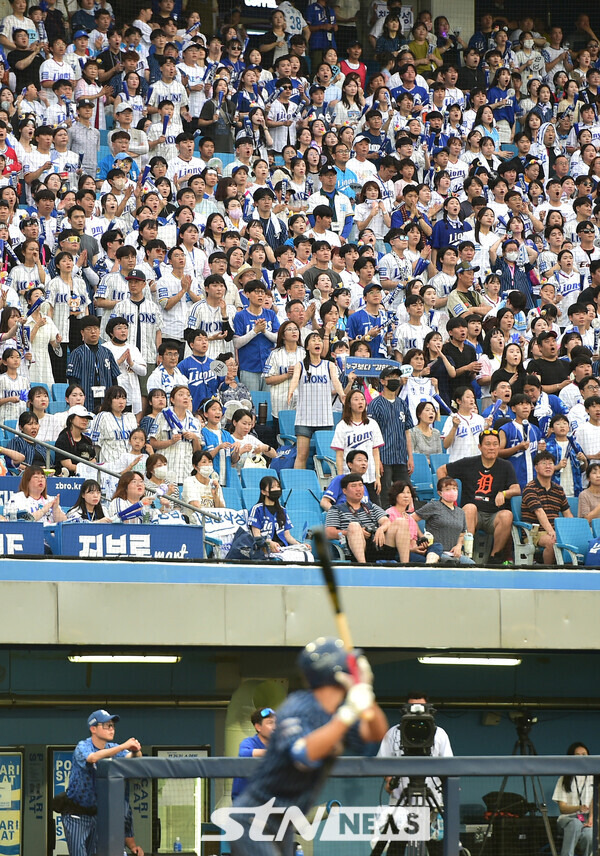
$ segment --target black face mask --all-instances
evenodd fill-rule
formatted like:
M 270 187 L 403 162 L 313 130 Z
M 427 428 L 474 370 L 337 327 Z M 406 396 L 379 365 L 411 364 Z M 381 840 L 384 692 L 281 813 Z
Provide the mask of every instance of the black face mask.
M 400 379 L 388 379 L 387 384 L 387 386 L 388 390 L 392 392 L 397 391 L 400 387 Z
M 271 489 L 269 493 L 269 498 L 273 500 L 278 500 L 281 496 L 282 494 L 282 490 L 278 489 Z

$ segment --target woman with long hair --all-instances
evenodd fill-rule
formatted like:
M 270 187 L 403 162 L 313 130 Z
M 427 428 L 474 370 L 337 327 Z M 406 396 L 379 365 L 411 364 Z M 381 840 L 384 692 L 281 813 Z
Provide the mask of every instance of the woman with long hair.
M 441 335 L 438 331 L 432 331 L 425 336 L 423 348 L 426 366 L 429 370 L 429 375 L 437 380 L 438 388 L 438 393 L 448 407 L 452 397 L 451 393 L 452 381 L 456 376 L 456 368 L 452 360 L 446 356 L 442 349 L 444 341 Z
M 492 208 L 485 206 L 477 212 L 474 233 L 474 240 L 476 251 L 472 264 L 479 267 L 480 271 L 488 271 L 490 268 L 490 262 L 489 251 L 491 247 L 497 252 L 504 238 L 492 229 L 496 218 L 496 216 Z
M 149 507 L 153 501 L 150 497 L 144 502 L 146 488 L 143 476 L 139 472 L 129 472 L 125 473 L 120 477 L 108 510 L 109 517 L 115 522 L 134 524 L 139 524 L 143 522 L 144 505 Z M 143 508 L 136 509 L 139 504 Z
M 146 108 L 143 97 L 141 93 L 141 81 L 139 76 L 136 71 L 132 71 L 125 74 L 123 79 L 126 86 L 114 99 L 114 111 L 116 116 L 118 107 L 121 103 L 125 103 L 133 110 L 133 116 L 132 127 L 136 127 L 139 121 L 145 117 Z
M 24 512 L 31 515 L 35 521 L 50 524 L 66 521 L 66 516 L 60 507 L 60 499 L 59 495 L 48 497 L 47 492 L 46 474 L 41 466 L 30 466 L 22 474 L 19 486 L 19 491 L 11 495 L 5 509 L 5 514 L 10 518 L 12 513 Z
M 271 406 L 275 432 L 278 433 L 278 415 L 280 410 L 287 409 L 288 393 L 295 366 L 305 357 L 305 349 L 300 345 L 301 337 L 301 331 L 295 321 L 287 320 L 279 327 L 275 347 L 269 355 L 265 368 L 265 379 L 271 394 Z M 292 409 L 296 409 L 297 401 L 297 394 L 292 398 L 291 405 Z
M 558 780 L 552 798 L 558 805 L 560 814 L 557 820 L 558 827 L 563 833 L 563 842 L 561 850 L 561 856 L 572 856 L 577 848 L 588 854 L 592 854 L 592 835 L 593 775 L 563 775 Z M 590 754 L 586 745 L 581 742 L 574 742 L 567 748 L 567 756 L 586 756 Z
M 91 126 L 100 130 L 106 130 L 105 105 L 110 90 L 110 86 L 102 86 L 98 84 L 99 66 L 97 59 L 89 58 L 83 67 L 81 77 L 75 88 L 74 95 L 75 101 L 85 98 L 94 101 L 94 111 L 90 120 Z
M 67 513 L 67 521 L 76 522 L 111 523 L 111 519 L 105 513 L 101 501 L 101 490 L 100 485 L 96 480 L 90 479 L 86 479 L 81 486 L 78 498 L 74 504 Z
M 265 476 L 261 481 L 259 486 L 260 492 L 259 502 L 252 507 L 249 516 L 249 528 L 255 538 L 262 537 L 267 539 L 267 547 L 271 555 L 276 555 L 283 552 L 286 547 L 292 546 L 307 552 L 306 560 L 311 562 L 312 558 L 308 545 L 302 544 L 295 539 L 291 533 L 293 528 L 288 513 L 280 504 L 282 492 L 280 484 L 275 476 Z
M 336 466 L 338 474 L 347 474 L 349 470 L 345 462 L 347 453 L 353 449 L 359 449 L 368 455 L 368 468 L 364 478 L 371 501 L 379 503 L 379 495 L 381 491 L 381 482 L 382 468 L 379 450 L 384 443 L 380 428 L 377 422 L 367 415 L 367 405 L 364 392 L 356 390 L 350 390 L 346 396 L 342 413 L 342 418 L 336 427 L 331 445 L 336 454 Z
M 483 353 L 478 357 L 481 367 L 479 374 L 476 379 L 480 387 L 482 394 L 482 408 L 484 409 L 490 402 L 490 385 L 492 376 L 501 366 L 505 345 L 505 334 L 499 326 L 493 326 L 486 334 L 483 345 Z
M 268 158 L 268 152 L 273 146 L 273 139 L 266 123 L 265 107 L 256 105 L 250 108 L 248 116 L 252 133 L 251 135 L 253 139 L 254 151 L 258 153 L 261 158 Z
M 119 386 L 111 386 L 106 392 L 101 407 L 90 428 L 90 438 L 99 451 L 99 459 L 107 469 L 114 471 L 124 452 L 129 451 L 128 443 L 131 432 L 137 428 L 137 420 L 133 413 L 124 412 L 127 406 L 127 396 L 125 390 Z
M 416 493 L 411 483 L 407 481 L 397 481 L 392 484 L 387 497 L 390 506 L 385 512 L 391 521 L 404 520 L 407 524 L 409 529 L 410 543 L 410 554 L 409 561 L 418 564 L 437 564 L 443 551 L 442 545 L 438 543 L 429 544 L 427 538 L 420 533 L 418 525 L 411 515 L 415 509 Z
M 344 126 L 349 125 L 355 125 L 361 117 L 364 105 L 364 100 L 360 92 L 359 79 L 353 75 L 347 75 L 342 85 L 342 98 L 335 106 L 333 118 L 333 123 L 338 131 Z
M 391 214 L 387 210 L 382 197 L 381 187 L 378 182 L 369 180 L 363 186 L 358 196 L 358 203 L 355 210 L 355 220 L 359 233 L 367 228 L 372 229 L 377 239 L 382 242 L 391 225 Z
M 526 372 L 523 362 L 523 353 L 519 344 L 515 343 L 508 343 L 505 347 L 503 353 L 500 368 L 492 374 L 491 384 L 495 386 L 499 380 L 504 380 L 509 382 L 511 386 L 512 394 L 522 393 Z
M 39 434 L 39 440 L 46 439 L 42 435 L 42 426 L 45 420 L 49 420 L 51 418 L 47 413 L 50 401 L 49 394 L 46 388 L 42 386 L 32 386 L 28 394 L 27 406 L 29 411 L 35 414 L 38 420 L 40 429 Z
M 55 382 L 66 382 L 67 344 L 73 350 L 81 344 L 80 322 L 89 312 L 90 300 L 85 282 L 79 274 L 73 274 L 74 259 L 70 252 L 62 251 L 54 257 L 57 275 L 50 280 L 47 289 L 47 297 L 49 304 L 48 315 L 53 321 L 61 338 L 62 356 L 55 352 L 50 355 Z
M 333 428 L 333 415 L 332 400 L 334 392 L 339 396 L 340 400 L 344 400 L 345 394 L 339 379 L 337 366 L 323 358 L 324 344 L 320 332 L 312 332 L 307 335 L 304 345 L 307 354 L 303 360 L 296 364 L 288 392 L 287 403 L 288 409 L 292 403 L 294 394 L 298 389 L 298 401 L 295 422 L 297 441 L 297 455 L 295 465 L 295 469 L 305 469 L 312 435 L 316 430 Z
M 253 415 L 250 411 L 243 408 L 240 408 L 231 415 L 231 434 L 235 445 L 239 454 L 239 458 L 234 465 L 238 472 L 242 469 L 247 460 L 254 455 L 261 455 L 272 460 L 276 455 L 276 451 L 267 444 L 262 442 L 255 434 L 251 433 L 254 426 L 254 419 Z
M 499 135 L 494 118 L 494 113 L 492 109 L 488 104 L 483 104 L 477 111 L 473 125 L 473 130 L 477 130 L 481 133 L 483 138 L 488 137 L 493 139 L 495 151 L 498 152 L 500 148 L 500 140 Z
M 218 212 L 213 212 L 207 219 L 203 237 L 204 243 L 204 250 L 208 258 L 214 252 L 223 249 L 222 236 L 226 226 L 224 216 Z
M 442 434 L 444 449 L 449 453 L 449 461 L 451 462 L 478 455 L 478 445 L 479 435 L 486 426 L 485 420 L 479 415 L 473 390 L 469 387 L 459 387 L 455 392 L 457 411 L 447 417 L 442 430 Z
M 427 401 L 423 401 L 416 405 L 416 425 L 410 429 L 411 442 L 413 454 L 423 454 L 427 457 L 428 461 L 431 454 L 436 454 L 443 453 L 441 435 L 439 429 L 432 427 L 437 415 L 435 405 L 431 402 Z
M 49 304 L 45 300 L 45 289 L 35 287 L 26 292 L 25 298 L 29 309 L 27 320 L 22 329 L 26 331 L 32 359 L 29 364 L 29 375 L 31 383 L 44 383 L 50 386 L 54 383 L 54 378 L 48 349 L 50 345 L 57 356 L 60 351 L 61 338 L 58 330 L 52 319 L 48 315 Z M 45 301 L 38 305 L 39 300 Z

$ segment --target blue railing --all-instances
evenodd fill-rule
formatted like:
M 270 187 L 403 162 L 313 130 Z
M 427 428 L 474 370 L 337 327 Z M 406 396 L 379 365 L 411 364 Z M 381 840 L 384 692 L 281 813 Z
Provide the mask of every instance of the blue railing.
M 525 777 L 574 775 L 592 775 L 594 784 L 593 809 L 593 853 L 598 851 L 598 787 L 600 780 L 600 756 L 562 756 L 473 756 L 442 758 L 371 758 L 341 758 L 336 761 L 330 774 L 335 777 L 369 777 L 382 778 L 386 776 L 437 776 L 442 778 L 444 807 L 444 856 L 458 856 L 460 823 L 460 777 L 516 776 Z M 170 760 L 161 758 L 115 759 L 103 760 L 98 763 L 97 776 L 98 811 L 98 856 L 122 856 L 125 796 L 125 780 L 136 778 L 215 778 L 248 777 L 260 759 L 216 758 Z

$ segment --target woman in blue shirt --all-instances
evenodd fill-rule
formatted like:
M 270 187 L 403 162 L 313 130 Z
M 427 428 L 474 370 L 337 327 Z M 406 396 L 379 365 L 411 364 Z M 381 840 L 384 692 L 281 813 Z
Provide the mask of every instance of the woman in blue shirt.
M 514 136 L 515 114 L 515 108 L 514 89 L 509 97 L 510 70 L 506 68 L 500 68 L 495 74 L 492 85 L 488 91 L 488 103 L 493 111 L 497 129 L 501 143 L 511 143 Z
M 262 536 L 267 538 L 267 546 L 271 553 L 279 553 L 285 547 L 294 545 L 308 550 L 307 545 L 302 545 L 291 535 L 292 525 L 288 513 L 280 504 L 282 492 L 279 481 L 273 476 L 265 476 L 260 482 L 260 501 L 251 509 L 249 517 L 249 525 L 254 538 Z

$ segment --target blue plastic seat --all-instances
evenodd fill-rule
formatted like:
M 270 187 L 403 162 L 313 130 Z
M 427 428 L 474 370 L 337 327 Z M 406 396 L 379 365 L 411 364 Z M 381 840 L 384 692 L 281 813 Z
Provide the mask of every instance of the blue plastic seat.
M 578 517 L 578 497 L 573 497 L 567 498 L 571 511 L 574 517 Z
M 277 475 L 267 468 L 242 468 L 240 475 L 241 484 L 242 488 L 252 488 L 258 492 L 260 482 L 265 476 L 272 475 Z
M 558 565 L 571 564 L 582 564 L 592 536 L 592 530 L 585 518 L 568 518 L 560 517 L 555 519 L 554 524 L 557 539 L 554 548 L 556 561 Z
M 416 453 L 413 457 L 415 470 L 411 476 L 411 482 L 420 500 L 428 500 L 432 498 L 434 494 L 431 469 L 429 464 L 425 455 Z
M 251 395 L 257 417 L 259 412 L 259 406 L 262 402 L 267 404 L 267 424 L 271 424 L 273 420 L 271 405 L 271 396 L 270 391 L 251 391 Z
M 65 398 L 65 394 L 69 384 L 63 383 L 53 383 L 52 386 L 52 400 L 57 401 L 64 402 Z
M 238 510 L 242 507 L 241 491 L 239 488 L 225 487 L 222 490 L 226 508 Z
M 242 507 L 247 509 L 249 511 L 254 505 L 260 501 L 260 492 L 258 488 L 253 487 L 249 488 L 242 488 L 241 491 Z
M 315 470 L 320 483 L 321 489 L 323 489 L 333 475 L 337 474 L 335 467 L 335 453 L 331 448 L 334 432 L 330 430 L 316 431 L 313 437 L 315 444 L 315 452 L 314 459 Z
M 596 518 L 592 520 L 592 533 L 594 537 L 600 537 L 600 518 Z
M 296 414 L 296 410 L 280 410 L 278 415 L 279 427 L 279 435 L 282 441 L 287 444 L 289 443 L 294 444 L 296 443 L 295 423 Z
M 280 477 L 281 485 L 284 490 L 291 490 L 292 494 L 297 491 L 302 490 L 311 491 L 313 495 L 320 498 L 322 492 L 315 470 L 286 469 L 281 471 Z
M 50 415 L 66 411 L 67 407 L 66 402 L 62 401 L 50 401 L 47 410 L 47 414 L 51 414 Z
M 449 453 L 435 453 L 430 456 L 430 467 L 433 479 L 434 493 L 438 478 L 437 477 L 437 471 L 440 467 L 448 464 L 449 460 Z

